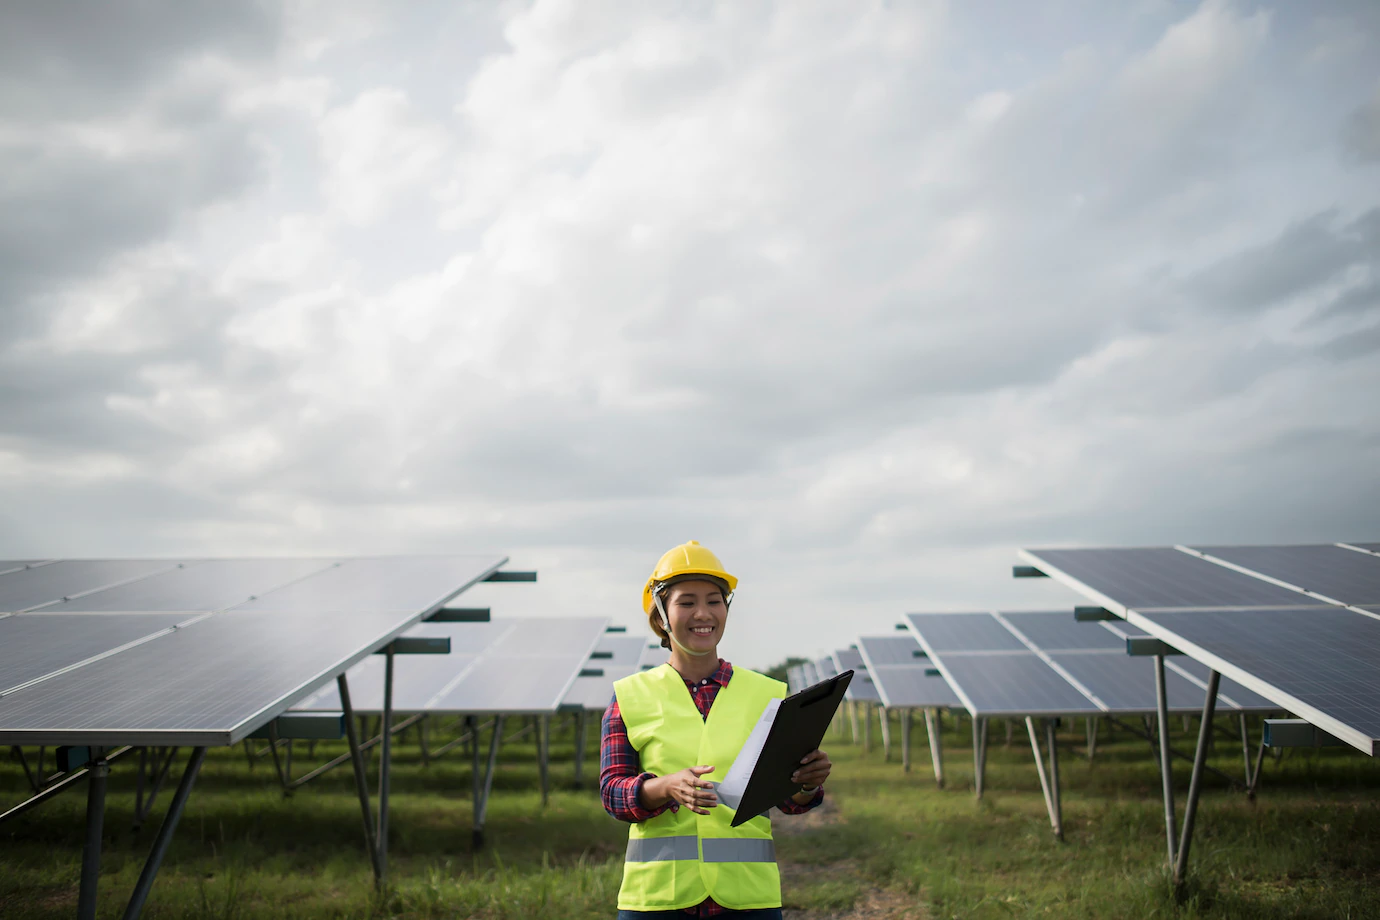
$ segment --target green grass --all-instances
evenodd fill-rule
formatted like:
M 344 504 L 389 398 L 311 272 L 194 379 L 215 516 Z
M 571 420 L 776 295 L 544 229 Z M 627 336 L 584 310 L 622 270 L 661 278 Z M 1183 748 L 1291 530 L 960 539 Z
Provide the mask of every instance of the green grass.
M 994 726 L 984 801 L 971 795 L 972 766 L 966 724 L 945 733 L 947 789 L 936 790 L 920 731 L 913 772 L 883 761 L 879 744 L 870 754 L 835 738 L 826 745 L 836 763 L 827 810 L 777 822 L 787 907 L 802 916 L 1065 917 L 1314 918 L 1380 916 L 1380 764 L 1344 749 L 1295 752 L 1277 764 L 1269 761 L 1257 803 L 1210 776 L 1193 847 L 1193 878 L 1183 899 L 1176 900 L 1167 881 L 1158 773 L 1145 741 L 1122 733 L 1102 739 L 1093 764 L 1081 756 L 1082 729 L 1062 735 L 1065 843 L 1053 839 L 1027 744 L 1004 747 L 1002 730 Z M 572 789 L 570 733 L 554 738 L 552 800 L 543 811 L 537 791 L 534 749 L 529 740 L 505 747 L 489 811 L 487 849 L 470 851 L 470 768 L 458 751 L 424 768 L 411 733 L 395 750 L 389 889 L 376 895 L 363 846 L 361 820 L 348 766 L 284 798 L 266 758 L 250 769 L 240 748 L 211 751 L 145 912 L 146 917 L 285 918 L 372 917 L 613 917 L 626 830 L 602 812 L 596 791 Z M 80 787 L 0 827 L 0 915 L 9 920 L 72 916 L 75 904 L 86 797 Z M 101 916 L 119 917 L 151 843 L 170 789 L 143 830 L 131 830 L 135 763 L 132 756 L 112 767 L 101 881 Z M 0 754 L 0 800 L 6 807 L 27 795 L 19 765 Z M 1240 747 L 1223 740 L 1212 763 L 1232 776 L 1241 774 Z M 1189 764 L 1175 767 L 1181 807 Z M 322 744 L 318 761 L 342 749 Z

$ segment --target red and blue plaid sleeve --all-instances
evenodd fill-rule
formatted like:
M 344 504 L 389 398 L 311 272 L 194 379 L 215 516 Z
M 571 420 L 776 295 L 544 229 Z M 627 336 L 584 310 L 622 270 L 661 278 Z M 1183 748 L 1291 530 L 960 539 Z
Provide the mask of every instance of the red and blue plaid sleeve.
M 804 805 L 797 804 L 792 798 L 787 798 L 784 802 L 777 806 L 783 814 L 792 815 L 797 815 L 806 813 L 823 803 L 824 794 L 822 783 L 816 790 L 812 799 Z
M 610 704 L 603 717 L 601 729 L 601 753 L 600 790 L 603 807 L 613 818 L 632 823 L 643 822 L 664 812 L 667 806 L 652 810 L 642 807 L 639 798 L 642 785 L 648 779 L 653 778 L 654 774 L 642 771 L 638 754 L 630 741 L 615 698 Z

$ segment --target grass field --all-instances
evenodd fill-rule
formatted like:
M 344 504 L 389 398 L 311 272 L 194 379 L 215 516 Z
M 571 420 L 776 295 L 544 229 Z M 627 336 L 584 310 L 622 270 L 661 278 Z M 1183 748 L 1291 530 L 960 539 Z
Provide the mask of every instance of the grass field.
M 1094 763 L 1083 757 L 1082 723 L 1061 734 L 1066 842 L 1051 835 L 1028 745 L 1004 746 L 1002 729 L 994 725 L 984 801 L 974 801 L 968 727 L 947 722 L 947 789 L 936 790 L 921 732 L 911 774 L 892 762 L 833 737 L 826 746 L 836 764 L 826 807 L 803 818 L 776 819 L 788 917 L 1010 917 L 1359 918 L 1380 916 L 1380 763 L 1345 749 L 1295 752 L 1277 764 L 1268 759 L 1257 803 L 1211 776 L 1202 802 L 1193 852 L 1193 880 L 1179 902 L 1167 884 L 1158 771 L 1144 739 L 1103 733 Z M 285 798 L 266 758 L 251 769 L 241 748 L 211 750 L 144 915 L 151 918 L 368 917 L 612 918 L 626 830 L 602 812 L 596 790 L 571 788 L 572 739 L 568 731 L 553 737 L 553 794 L 546 810 L 539 805 L 534 748 L 529 740 L 505 746 L 489 812 L 487 849 L 471 852 L 469 764 L 458 752 L 424 767 L 411 733 L 395 749 L 389 888 L 374 893 L 348 766 Z M 80 787 L 0 827 L 0 918 L 70 918 L 75 908 L 85 797 Z M 144 829 L 132 831 L 134 757 L 112 766 L 101 887 L 101 916 L 119 917 L 157 828 L 168 791 Z M 19 765 L 0 754 L 0 800 L 6 808 L 28 794 Z M 1242 772 L 1240 747 L 1223 742 L 1212 763 L 1233 776 Z M 1180 803 L 1187 785 L 1188 763 L 1175 767 Z M 321 744 L 318 761 L 344 747 Z M 1187 734 L 1175 743 L 1192 750 Z

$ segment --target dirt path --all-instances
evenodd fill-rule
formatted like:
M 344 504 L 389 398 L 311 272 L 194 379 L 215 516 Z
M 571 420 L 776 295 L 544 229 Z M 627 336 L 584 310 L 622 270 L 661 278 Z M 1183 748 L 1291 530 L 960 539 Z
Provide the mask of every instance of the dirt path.
M 926 909 L 911 896 L 891 890 L 871 888 L 849 910 L 841 911 L 787 909 L 783 911 L 784 920 L 927 920 L 929 915 Z M 827 798 L 825 803 L 808 814 L 799 816 L 774 816 L 772 833 L 780 839 L 820 832 L 844 822 L 844 818 Z M 820 875 L 856 878 L 859 874 L 856 860 L 844 859 L 824 864 L 798 865 L 785 858 L 780 864 L 783 888 L 789 889 L 794 881 L 807 875 L 818 882 Z

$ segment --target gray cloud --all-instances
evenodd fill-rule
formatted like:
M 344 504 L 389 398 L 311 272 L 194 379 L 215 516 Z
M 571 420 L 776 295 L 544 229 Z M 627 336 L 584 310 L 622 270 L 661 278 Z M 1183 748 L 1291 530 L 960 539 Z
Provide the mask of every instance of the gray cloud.
M 966 5 L 727 6 L 702 14 L 644 4 L 496 6 L 475 11 L 336 4 L 317 9 L 182 4 L 68 30 L 66 7 L 25 8 L 0 57 L 0 550 L 7 554 L 501 550 L 545 572 L 538 588 L 495 596 L 502 609 L 596 611 L 634 622 L 636 587 L 663 546 L 694 537 L 716 547 L 746 578 L 733 652 L 758 665 L 778 653 L 783 611 L 823 650 L 908 608 L 1050 601 L 1005 577 L 1016 544 L 1372 538 L 1380 426 L 1374 407 L 1380 201 L 1364 153 L 1380 40 L 1368 10 L 1237 1 L 1126 12 L 1095 3 L 1019 24 Z

